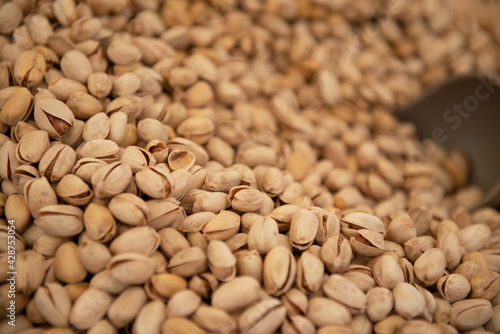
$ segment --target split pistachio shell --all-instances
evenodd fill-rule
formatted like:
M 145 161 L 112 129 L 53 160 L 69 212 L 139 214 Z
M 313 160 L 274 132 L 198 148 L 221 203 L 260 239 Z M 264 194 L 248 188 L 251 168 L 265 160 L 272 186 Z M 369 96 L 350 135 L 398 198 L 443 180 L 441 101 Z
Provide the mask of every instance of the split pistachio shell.
M 167 268 L 171 273 L 177 274 L 184 277 L 191 277 L 197 274 L 204 272 L 207 268 L 207 256 L 204 251 L 200 248 L 196 247 L 192 247 L 185 249 L 178 252 L 171 258 Z
M 353 255 L 351 247 L 347 239 L 341 235 L 337 235 L 331 237 L 326 240 L 321 249 L 321 259 L 330 273 L 340 273 L 344 271 L 348 266 L 350 262 Z
M 133 226 L 138 226 L 146 224 L 149 218 L 149 209 L 146 203 L 142 199 L 135 195 L 126 193 L 121 193 L 121 194 L 114 196 L 111 200 L 108 207 L 110 212 L 112 213 L 115 218 L 123 223 Z
M 213 240 L 209 242 L 207 249 L 207 257 L 208 265 L 211 271 L 217 279 L 224 282 L 231 280 L 235 277 L 236 273 L 236 259 L 226 243 L 222 241 L 218 240 Z
M 464 331 L 471 330 L 481 326 L 490 320 L 493 315 L 493 309 L 491 304 L 488 300 L 482 299 L 465 299 L 467 300 L 458 301 L 452 304 L 450 319 L 450 324 L 459 330 Z
M 44 319 L 51 325 L 55 327 L 64 327 L 68 326 L 71 306 L 71 302 L 67 293 L 63 286 L 58 283 L 49 283 L 38 288 L 34 296 L 34 301 L 37 308 Z
M 32 50 L 23 52 L 15 62 L 14 67 L 14 77 L 18 84 L 22 86 L 32 87 L 37 85 L 43 80 L 43 76 L 45 73 L 46 68 L 46 64 L 44 59 L 42 55 L 35 51 Z
M 283 246 L 276 246 L 266 255 L 263 269 L 264 287 L 265 291 L 272 295 L 279 296 L 287 292 L 291 287 L 294 281 L 297 269 L 295 260 L 291 252 Z
M 338 274 L 334 274 L 324 283 L 323 288 L 326 295 L 331 299 L 343 305 L 353 314 L 365 313 L 367 305 L 367 300 L 366 296 L 354 283 Z
M 20 122 L 24 120 L 30 115 L 32 107 L 32 102 L 33 98 L 29 90 L 25 87 L 21 87 L 12 94 L 3 105 L 1 108 L 0 116 L 0 120 L 7 125 L 14 126 Z
M 61 135 L 74 125 L 75 121 L 74 115 L 64 102 L 54 99 L 44 99 L 42 100 L 38 100 L 35 104 L 35 108 L 34 115 L 37 126 L 42 130 L 47 131 L 50 137 L 56 139 L 61 139 Z
M 314 213 L 309 210 L 301 209 L 294 216 L 291 222 L 290 229 L 290 238 L 292 246 L 298 249 L 303 250 L 308 248 L 315 240 L 318 229 L 318 220 Z
M 131 169 L 128 165 L 121 162 L 114 162 L 112 163 L 98 168 L 92 176 L 91 180 L 96 197 L 102 198 L 105 197 L 110 197 L 122 193 L 128 186 L 132 178 L 132 173 Z
M 70 146 L 62 144 L 55 144 L 48 149 L 42 157 L 39 163 L 40 174 L 48 178 L 52 182 L 60 180 L 71 171 L 76 161 L 76 155 L 74 150 Z
M 80 206 L 88 204 L 93 196 L 93 192 L 88 185 L 82 179 L 77 176 L 73 174 L 67 174 L 61 179 L 57 185 L 55 190 L 58 197 L 59 197 L 69 204 Z
M 84 229 L 83 220 L 83 211 L 77 207 L 69 205 L 48 205 L 37 211 L 38 216 L 34 223 L 41 227 L 44 232 L 53 236 L 60 237 L 69 237 L 77 235 Z
M 270 217 L 259 217 L 252 225 L 248 233 L 248 248 L 251 250 L 255 250 L 261 254 L 266 254 L 278 244 L 278 234 L 279 236 L 278 226 L 275 220 Z
M 251 334 L 255 333 L 272 333 L 276 331 L 286 318 L 286 309 L 277 299 L 266 299 L 247 309 L 238 319 L 238 327 L 241 333 Z M 265 313 L 266 317 L 262 317 Z

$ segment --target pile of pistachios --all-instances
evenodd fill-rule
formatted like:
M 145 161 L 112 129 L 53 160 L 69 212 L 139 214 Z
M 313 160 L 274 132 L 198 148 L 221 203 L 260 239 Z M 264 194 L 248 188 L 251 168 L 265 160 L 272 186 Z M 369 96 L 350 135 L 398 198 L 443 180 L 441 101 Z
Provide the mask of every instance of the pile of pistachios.
M 469 165 L 463 154 L 417 138 L 415 125 L 398 121 L 397 110 L 418 97 L 425 88 L 453 75 L 474 72 L 492 76 L 500 72 L 500 5 L 493 1 L 465 0 L 61 0 L 0 0 L 0 334 L 76 333 L 193 334 L 201 333 L 312 334 L 500 333 L 500 213 L 491 207 L 478 207 L 484 193 L 467 179 Z

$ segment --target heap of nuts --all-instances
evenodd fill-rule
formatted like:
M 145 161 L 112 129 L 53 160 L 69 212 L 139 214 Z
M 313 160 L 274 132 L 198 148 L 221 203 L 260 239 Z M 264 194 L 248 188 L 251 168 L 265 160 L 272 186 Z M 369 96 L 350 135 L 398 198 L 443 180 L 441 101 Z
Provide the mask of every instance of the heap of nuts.
M 0 0 L 0 299 L 0 333 L 133 333 L 137 334 L 198 333 L 378 333 L 500 333 L 500 213 L 491 207 L 477 207 L 483 195 L 478 187 L 467 184 L 468 163 L 462 154 L 417 138 L 414 125 L 398 121 L 394 111 L 416 98 L 426 87 L 452 75 L 475 71 L 492 76 L 500 71 L 500 28 L 497 3 L 476 0 L 107 0 Z

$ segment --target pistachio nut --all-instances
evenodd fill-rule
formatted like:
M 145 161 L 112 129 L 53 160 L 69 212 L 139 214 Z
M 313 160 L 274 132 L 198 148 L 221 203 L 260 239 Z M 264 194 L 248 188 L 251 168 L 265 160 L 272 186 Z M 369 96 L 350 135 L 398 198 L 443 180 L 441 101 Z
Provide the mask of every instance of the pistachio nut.
M 118 161 L 101 167 L 95 171 L 91 178 L 91 182 L 93 186 L 94 192 L 96 197 L 101 198 L 111 197 L 122 193 L 129 185 L 132 179 L 132 171 L 128 165 Z
M 35 51 L 30 50 L 22 52 L 18 59 L 15 61 L 13 75 L 17 83 L 22 86 L 32 87 L 35 86 L 41 82 L 45 73 L 46 68 L 46 64 L 45 60 L 42 55 Z
M 207 257 L 208 265 L 211 271 L 215 277 L 219 280 L 223 282 L 232 280 L 236 275 L 236 259 L 235 257 L 227 245 L 227 244 L 222 241 L 218 240 L 211 240 L 208 245 L 207 250 Z
M 278 244 L 278 226 L 275 220 L 269 216 L 265 217 L 259 216 L 256 220 L 252 225 L 248 233 L 248 239 L 247 241 L 249 250 L 256 250 L 260 254 L 266 254 L 273 248 Z
M 347 268 L 351 261 L 353 255 L 351 247 L 349 242 L 344 236 L 339 234 L 331 237 L 326 240 L 321 249 L 321 259 L 328 270 L 331 274 L 344 272 L 343 271 Z
M 237 268 L 238 274 L 242 276 L 247 275 L 255 278 L 260 284 L 262 281 L 263 261 L 261 255 L 256 251 L 243 251 L 238 254 L 237 259 Z
M 471 286 L 465 277 L 459 274 L 451 274 L 443 276 L 439 279 L 436 285 L 439 292 L 444 299 L 450 303 L 453 303 L 460 300 L 465 299 L 471 290 Z
M 61 135 L 74 125 L 75 121 L 75 118 L 71 110 L 66 104 L 56 99 L 43 99 L 35 101 L 34 118 L 36 123 L 39 128 L 48 132 L 49 136 L 54 139 L 62 139 Z
M 44 232 L 50 235 L 58 237 L 70 237 L 75 236 L 82 232 L 84 227 L 83 218 L 83 211 L 78 207 L 70 205 L 49 205 L 43 207 L 37 211 L 37 217 L 35 220 L 35 224 L 41 227 Z
M 381 219 L 376 216 L 367 213 L 361 212 L 351 212 L 346 214 L 345 214 L 340 217 L 341 222 L 348 226 L 341 228 L 342 232 L 345 236 L 350 238 L 359 236 L 358 231 L 363 229 L 373 231 L 378 233 L 384 236 L 386 231 L 383 223 Z
M 323 286 L 323 290 L 326 296 L 342 305 L 353 314 L 359 314 L 365 312 L 367 305 L 367 300 L 366 296 L 354 283 L 340 275 L 335 274 L 330 276 Z
M 20 122 L 25 120 L 30 115 L 32 108 L 32 103 L 33 97 L 29 90 L 25 87 L 21 87 L 13 93 L 6 101 L 1 108 L 0 116 L 0 120 L 4 123 L 11 126 L 16 126 Z
M 86 233 L 89 238 L 95 241 L 100 242 L 107 242 L 112 239 L 115 235 L 117 231 L 116 221 L 111 213 L 108 208 L 99 204 L 94 203 L 90 203 L 87 207 L 84 212 L 83 219 Z
M 296 213 L 292 219 L 290 227 L 290 237 L 291 245 L 295 248 L 302 250 L 307 249 L 314 241 L 316 237 L 318 229 L 318 219 L 312 211 L 305 209 L 301 209 Z
M 320 327 L 333 325 L 334 326 L 345 326 L 349 325 L 352 320 L 351 314 L 349 312 L 345 307 L 338 303 L 334 301 L 327 298 L 319 297 L 315 297 L 310 299 L 309 304 L 307 311 L 307 317 L 315 326 Z
M 279 300 L 272 298 L 262 301 L 250 307 L 242 313 L 238 320 L 238 327 L 241 333 L 247 334 L 266 333 L 274 333 L 282 324 L 286 317 L 286 309 Z
M 111 277 L 119 283 L 131 285 L 138 284 L 143 284 L 149 280 L 154 274 L 156 264 L 150 257 L 137 253 L 122 253 L 112 257 L 108 264 L 107 268 Z
M 118 160 L 118 153 L 119 149 L 118 145 L 114 142 L 110 140 L 106 139 L 95 139 L 90 141 L 82 143 L 77 149 L 76 153 L 78 159 L 85 158 L 95 158 L 100 159 L 106 162 L 112 162 Z
M 259 282 L 251 277 L 242 275 L 237 277 L 232 280 L 222 284 L 215 290 L 212 296 L 212 304 L 214 307 L 222 309 L 229 313 L 238 312 L 246 309 L 253 304 L 258 301 L 258 294 L 260 287 Z
M 453 303 L 450 316 L 450 324 L 460 331 L 467 331 L 481 326 L 488 322 L 493 317 L 493 309 L 491 304 L 488 300 L 482 299 L 466 299 Z
M 445 271 L 446 267 L 446 261 L 445 256 L 443 252 L 437 248 L 431 248 L 423 253 L 414 263 L 414 271 L 415 275 L 421 282 L 427 286 L 431 285 L 437 282 L 443 275 Z
M 42 157 L 39 163 L 39 168 L 40 174 L 48 178 L 51 182 L 60 181 L 63 177 L 69 173 L 75 164 L 76 160 L 76 156 L 75 152 L 72 147 L 64 144 L 55 144 L 48 149 Z
M 397 285 L 394 289 L 393 293 L 394 301 L 394 309 L 396 313 L 405 318 L 409 320 L 423 313 L 425 309 L 426 303 L 424 297 L 414 286 L 404 282 Z
M 191 317 L 195 321 L 204 329 L 209 332 L 232 332 L 236 330 L 237 326 L 236 322 L 226 311 L 210 306 L 201 304 Z
M 72 169 L 73 174 L 80 177 L 84 181 L 91 184 L 91 179 L 94 173 L 101 167 L 108 164 L 106 162 L 100 159 L 90 158 L 83 158 L 78 160 Z
M 132 329 L 133 333 L 141 334 L 152 333 L 160 333 L 162 325 L 165 319 L 165 308 L 163 303 L 159 301 L 151 301 L 144 305 L 141 309 L 134 322 Z
M 361 229 L 357 231 L 358 236 L 352 237 L 350 239 L 350 244 L 354 252 L 360 255 L 368 257 L 372 257 L 377 256 L 385 252 L 385 243 L 383 237 L 383 235 L 376 231 L 372 230 Z
M 58 203 L 56 195 L 49 182 L 45 177 L 41 177 L 27 182 L 24 188 L 24 196 L 28 204 L 31 214 L 34 218 L 38 218 L 38 211 L 42 208 L 49 205 L 54 205 Z
M 62 199 L 66 202 L 73 205 L 80 206 L 88 204 L 93 196 L 93 192 L 88 185 L 79 177 L 73 174 L 67 174 L 60 180 L 56 187 L 55 191 L 58 197 Z
M 194 322 L 185 318 L 178 317 L 174 317 L 166 320 L 162 323 L 161 328 L 161 333 L 169 333 L 192 334 L 202 334 L 206 332 L 206 331 L 202 329 Z
M 120 159 L 120 161 L 129 165 L 132 170 L 133 175 L 138 172 L 144 168 L 150 166 L 156 166 L 156 160 L 153 155 L 148 151 L 144 149 L 137 146 L 129 146 L 125 148 L 125 149 Z
M 17 159 L 16 154 L 16 144 L 9 140 L 3 144 L 0 148 L 0 178 L 10 180 L 13 173 L 22 163 Z
M 191 277 L 195 275 L 199 274 L 203 272 L 207 269 L 207 256 L 204 251 L 200 248 L 196 247 L 189 247 L 191 248 L 184 249 L 174 254 L 171 259 L 167 267 L 167 270 L 172 273 L 177 274 L 183 277 Z
M 388 316 L 391 311 L 393 307 L 394 301 L 392 292 L 388 289 L 383 287 L 374 287 L 368 291 L 366 296 L 367 300 L 367 306 L 366 311 L 369 318 L 372 322 L 378 322 L 384 320 Z
M 263 273 L 264 288 L 266 292 L 275 296 L 279 296 L 287 292 L 291 287 L 294 282 L 297 269 L 296 262 L 291 252 L 283 246 L 276 246 L 268 252 L 264 260 Z
M 213 240 L 226 240 L 228 239 L 237 233 L 240 227 L 240 216 L 233 212 L 225 210 L 222 210 L 203 226 L 202 231 L 203 235 L 208 241 Z
M 49 283 L 44 286 L 39 287 L 34 295 L 34 302 L 42 317 L 51 325 L 55 327 L 64 327 L 68 326 L 71 306 L 71 302 L 67 293 L 61 284 L 57 283 Z
M 147 205 L 144 200 L 137 196 L 132 194 L 126 193 L 122 193 L 115 196 L 110 201 L 108 206 L 109 210 L 116 219 L 123 223 L 134 226 L 146 225 L 149 218 L 149 209 Z
M 173 257 L 177 253 L 182 250 L 189 248 L 190 244 L 183 234 L 182 234 L 176 229 L 169 227 L 160 230 L 158 233 L 160 237 L 160 247 L 163 253 L 169 258 Z
M 149 208 L 150 214 L 150 219 L 147 224 L 149 226 L 157 230 L 160 230 L 171 225 L 175 226 L 179 226 L 185 222 L 186 217 L 186 213 L 184 209 L 179 205 L 180 203 L 173 198 L 169 197 L 164 199 L 153 199 L 146 202 Z
M 400 283 L 404 282 L 405 278 L 404 273 L 397 260 L 393 256 L 389 255 L 383 255 L 377 258 L 373 268 L 373 277 L 375 281 L 379 286 L 388 288 L 393 289 Z
M 94 288 L 89 288 L 81 295 L 78 298 L 74 303 L 71 309 L 69 317 L 69 322 L 78 329 L 87 329 L 91 327 L 101 319 L 105 315 L 108 308 L 112 301 L 112 297 L 105 292 Z
M 319 290 L 323 282 L 323 276 L 325 268 L 323 262 L 317 257 L 307 252 L 303 252 L 297 262 L 297 269 L 296 284 L 298 288 L 302 291 L 307 293 L 314 292 Z
M 109 250 L 114 254 L 126 253 L 131 252 L 135 252 L 150 256 L 156 251 L 160 244 L 160 237 L 154 229 L 148 226 L 137 226 L 139 227 L 134 227 L 121 234 L 113 240 L 109 246 Z
M 53 266 L 55 277 L 60 281 L 66 283 L 78 283 L 83 281 L 87 275 L 87 272 L 81 263 L 78 254 L 78 246 L 73 242 L 66 242 L 58 247 L 56 252 Z
M 122 328 L 133 322 L 139 313 L 141 309 L 146 303 L 148 300 L 145 292 L 142 287 L 130 287 L 124 291 L 115 299 L 111 303 L 107 311 L 107 316 L 113 325 L 117 328 Z

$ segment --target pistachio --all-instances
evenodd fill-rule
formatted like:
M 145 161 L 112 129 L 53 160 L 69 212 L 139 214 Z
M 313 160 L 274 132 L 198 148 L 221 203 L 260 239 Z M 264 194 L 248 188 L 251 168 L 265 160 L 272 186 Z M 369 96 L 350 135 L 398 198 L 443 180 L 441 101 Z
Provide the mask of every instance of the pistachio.
M 117 154 L 119 150 L 118 145 L 114 142 L 110 140 L 104 139 L 95 139 L 81 144 L 76 151 L 78 159 L 85 158 L 96 158 L 104 160 L 106 162 L 112 162 L 117 160 L 118 158 Z
M 54 266 L 54 273 L 57 279 L 63 282 L 68 283 L 76 283 L 81 282 L 86 278 L 87 272 L 80 262 L 78 255 L 77 245 L 72 242 L 67 242 L 58 247 L 55 255 Z
M 92 176 L 91 180 L 96 197 L 100 198 L 113 196 L 119 194 L 125 190 L 129 184 L 132 178 L 132 173 L 131 168 L 126 164 L 118 161 L 98 168 Z
M 35 292 L 42 283 L 45 277 L 44 262 L 43 256 L 31 250 L 27 250 L 20 253 L 16 258 L 16 268 L 17 272 L 16 279 L 16 290 L 23 294 L 28 296 Z
M 109 275 L 119 283 L 132 285 L 135 284 L 142 284 L 148 281 L 154 273 L 155 267 L 155 262 L 150 257 L 137 253 L 122 253 L 112 257 L 108 265 Z
M 331 274 L 343 272 L 348 266 L 351 260 L 353 253 L 350 245 L 347 239 L 341 235 L 337 235 L 331 237 L 326 240 L 321 249 L 321 259 L 325 265 L 325 266 Z
M 3 105 L 1 108 L 0 116 L 0 120 L 4 123 L 11 126 L 15 126 L 19 122 L 24 120 L 30 115 L 31 111 L 33 97 L 28 89 L 24 87 L 21 87 L 13 93 Z
M 487 245 L 489 238 L 491 234 L 491 229 L 485 224 L 473 224 L 463 229 L 458 233 L 458 237 L 460 241 L 460 245 L 468 252 L 478 251 Z
M 50 185 L 48 181 L 45 177 L 41 177 L 27 182 L 24 188 L 24 197 L 25 197 L 32 216 L 37 219 L 38 215 L 38 211 L 45 206 L 57 204 L 57 197 L 55 193 Z
M 247 275 L 255 278 L 258 282 L 262 282 L 263 261 L 260 255 L 257 251 L 243 251 L 238 254 L 237 261 L 237 270 L 239 275 Z
M 156 251 L 160 244 L 160 238 L 156 231 L 150 227 L 146 226 L 141 226 L 132 228 L 121 234 L 111 242 L 109 249 L 112 253 L 117 254 L 122 253 L 135 252 L 150 256 Z
M 223 281 L 228 281 L 234 278 L 236 274 L 236 259 L 229 248 L 224 242 L 217 240 L 213 240 L 209 242 L 207 249 L 207 255 L 208 265 L 211 271 L 218 280 Z
M 83 217 L 85 229 L 89 238 L 95 241 L 102 242 L 106 242 L 112 239 L 116 233 L 116 222 L 108 208 L 104 206 L 94 203 L 90 203 L 85 210 Z
M 317 257 L 304 251 L 297 262 L 297 269 L 296 284 L 298 288 L 304 292 L 314 292 L 319 290 L 323 282 L 324 266 L 323 262 Z
M 112 301 L 112 297 L 105 292 L 94 288 L 89 288 L 76 300 L 71 309 L 69 320 L 72 325 L 79 329 L 87 329 L 91 327 L 105 315 L 108 308 Z
M 367 300 L 367 306 L 366 311 L 369 318 L 372 322 L 378 322 L 383 320 L 387 318 L 393 307 L 394 301 L 392 292 L 388 289 L 383 287 L 374 287 L 368 291 L 366 296 Z
M 43 80 L 43 76 L 45 73 L 46 68 L 46 64 L 44 59 L 42 55 L 35 51 L 31 50 L 29 51 L 24 51 L 15 62 L 14 67 L 14 77 L 18 84 L 22 86 L 32 87 L 37 85 Z
M 266 292 L 275 296 L 279 296 L 287 292 L 291 287 L 294 281 L 297 269 L 295 260 L 291 252 L 283 246 L 276 246 L 267 253 L 264 261 L 263 272 L 264 288 Z
M 314 213 L 309 210 L 301 209 L 294 216 L 291 222 L 290 229 L 290 237 L 292 246 L 296 248 L 301 250 L 306 249 L 314 242 L 318 229 L 318 220 Z
M 142 307 L 133 324 L 133 332 L 138 334 L 153 333 L 159 333 L 165 318 L 164 303 L 157 301 L 151 301 Z
M 6 141 L 0 148 L 0 176 L 3 179 L 11 179 L 12 174 L 22 163 L 17 159 L 16 154 L 16 145 L 11 141 Z
M 191 247 L 180 251 L 173 255 L 167 267 L 170 272 L 185 277 L 191 277 L 197 274 L 201 273 L 207 269 L 207 256 L 204 251 L 200 248 L 196 247 Z
M 464 331 L 471 330 L 483 325 L 491 319 L 493 315 L 493 309 L 491 304 L 488 300 L 482 299 L 468 299 L 454 302 L 452 306 L 450 318 L 450 324 L 459 330 Z
M 173 177 L 168 168 L 163 164 L 159 165 L 145 168 L 136 173 L 136 179 L 137 185 L 142 192 L 153 198 L 165 198 L 169 196 L 175 197 L 175 186 L 174 182 Z
M 230 211 L 224 210 L 221 211 L 206 224 L 204 226 L 202 230 L 204 237 L 208 240 L 226 240 L 237 233 L 239 229 L 240 225 L 240 217 L 236 214 Z
M 281 326 L 286 317 L 286 309 L 281 303 L 281 302 L 275 299 L 266 299 L 254 305 L 246 310 L 238 319 L 238 327 L 241 333 L 273 333 Z
M 266 254 L 278 244 L 278 226 L 275 220 L 270 217 L 259 217 L 252 225 L 248 233 L 248 248 L 251 250 L 255 250 L 261 254 Z
M 96 274 L 106 269 L 107 264 L 111 258 L 112 255 L 106 246 L 93 240 L 86 237 L 81 239 L 78 246 L 78 253 L 79 259 L 83 267 L 89 272 L 93 274 Z
M 37 211 L 37 218 L 34 223 L 41 227 L 44 232 L 53 236 L 60 237 L 69 237 L 77 235 L 84 229 L 83 220 L 83 214 L 82 210 L 74 206 L 68 205 L 48 205 Z
M 35 102 L 34 118 L 37 125 L 41 130 L 47 131 L 50 137 L 56 139 L 61 139 L 61 135 L 74 125 L 75 121 L 74 115 L 65 103 L 55 99 L 43 99 Z
M 394 309 L 396 313 L 405 318 L 409 320 L 423 313 L 426 305 L 425 300 L 422 294 L 413 286 L 407 283 L 403 282 L 397 285 L 394 289 L 393 293 L 394 299 Z
M 500 289 L 500 274 L 492 271 L 483 271 L 470 278 L 470 298 L 481 298 L 489 300 L 495 297 L 499 293 Z
M 161 229 L 158 233 L 160 237 L 160 246 L 163 253 L 169 258 L 173 257 L 177 253 L 182 250 L 186 249 L 190 247 L 188 240 L 177 230 L 170 227 L 166 227 L 168 228 Z
M 42 317 L 51 325 L 57 327 L 64 327 L 68 326 L 71 306 L 71 302 L 67 293 L 63 286 L 58 283 L 49 283 L 38 288 L 34 296 L 34 302 Z
M 145 291 L 140 287 L 131 287 L 120 294 L 109 306 L 107 311 L 107 315 L 110 320 L 116 328 L 120 328 L 124 327 L 133 321 L 136 317 L 140 311 L 140 310 L 147 301 L 147 297 Z
M 150 219 L 147 224 L 149 226 L 157 230 L 160 230 L 171 225 L 178 226 L 185 221 L 186 217 L 186 213 L 183 208 L 179 206 L 179 202 L 170 197 L 165 199 L 155 200 L 150 200 L 145 203 L 149 206 L 150 215 Z
M 201 298 L 197 294 L 190 290 L 183 290 L 176 293 L 169 300 L 165 312 L 169 317 L 184 317 L 192 315 L 201 304 Z
M 112 213 L 114 217 L 123 223 L 134 226 L 145 225 L 149 218 L 149 209 L 146 203 L 142 199 L 135 195 L 126 193 L 121 193 L 121 194 L 114 196 L 111 200 L 108 207 L 110 212 Z
M 190 333 L 195 334 L 201 334 L 206 332 L 192 321 L 184 318 L 179 318 L 173 317 L 165 320 L 161 326 L 161 333 L 179 333 L 186 334 Z
M 307 317 L 314 325 L 318 327 L 334 325 L 332 326 L 345 326 L 349 325 L 352 320 L 351 315 L 347 309 L 340 304 L 332 300 L 325 298 L 320 297 L 317 297 L 310 299 L 309 304 L 307 311 Z
M 39 166 L 40 174 L 48 178 L 52 182 L 60 180 L 71 170 L 76 160 L 75 152 L 70 146 L 62 144 L 55 144 L 48 149 L 42 157 L 40 161 Z
M 431 248 L 423 253 L 414 263 L 414 269 L 415 275 L 421 282 L 427 286 L 431 285 L 437 282 L 443 275 L 445 271 L 446 265 L 446 261 L 444 253 L 440 250 L 436 248 Z
M 404 282 L 405 278 L 404 273 L 397 260 L 393 256 L 389 255 L 382 255 L 377 259 L 373 268 L 373 277 L 378 285 L 386 288 L 393 289 L 400 283 Z
M 323 290 L 328 297 L 347 308 L 352 314 L 359 314 L 365 312 L 367 305 L 367 300 L 366 296 L 354 283 L 340 275 L 335 274 L 330 276 L 323 286 Z
M 201 305 L 195 312 L 192 316 L 192 319 L 202 326 L 201 327 L 208 331 L 219 332 L 230 332 L 236 330 L 237 326 L 235 320 L 233 320 L 226 311 L 209 306 L 205 305 Z
M 93 191 L 89 187 L 82 179 L 75 175 L 71 174 L 67 174 L 60 180 L 56 187 L 55 191 L 58 197 L 59 197 L 69 204 L 80 206 L 85 205 L 89 203 L 93 195 Z
M 439 292 L 444 299 L 450 303 L 452 303 L 466 298 L 469 293 L 471 289 L 471 285 L 469 283 L 466 278 L 459 274 L 450 274 L 452 275 L 447 275 L 440 278 L 437 283 L 437 287 Z

